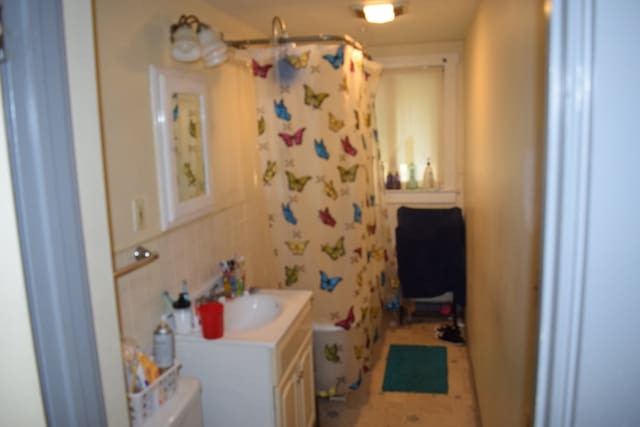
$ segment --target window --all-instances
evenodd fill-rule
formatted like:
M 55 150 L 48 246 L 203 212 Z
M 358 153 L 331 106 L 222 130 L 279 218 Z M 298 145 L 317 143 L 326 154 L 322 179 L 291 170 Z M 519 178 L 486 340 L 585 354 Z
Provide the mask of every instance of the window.
M 413 162 L 416 167 L 416 178 L 420 186 L 427 159 L 431 160 L 437 183 L 437 189 L 448 191 L 457 191 L 456 154 L 456 120 L 457 54 L 379 58 L 384 67 L 376 98 L 376 109 L 381 155 L 385 168 L 385 174 L 398 171 L 404 183 L 408 180 L 408 165 Z

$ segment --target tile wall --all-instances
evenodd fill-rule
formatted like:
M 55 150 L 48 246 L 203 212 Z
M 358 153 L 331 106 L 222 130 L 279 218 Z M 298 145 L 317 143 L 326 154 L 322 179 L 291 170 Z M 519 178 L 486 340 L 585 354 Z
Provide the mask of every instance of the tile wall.
M 248 281 L 256 283 L 262 288 L 270 285 L 259 278 L 264 274 L 260 267 L 265 264 L 255 252 L 259 245 L 252 245 L 250 237 L 251 229 L 247 222 L 247 203 L 238 203 L 142 243 L 146 248 L 161 255 L 158 260 L 140 269 L 121 277 L 116 280 L 121 331 L 121 336 L 134 338 L 144 351 L 150 351 L 152 346 L 152 335 L 165 308 L 161 293 L 166 290 L 175 298 L 180 291 L 182 279 L 186 279 L 192 293 L 210 283 L 218 271 L 218 262 L 238 254 L 244 255 L 247 261 L 247 271 Z M 115 259 L 116 268 L 121 268 L 132 261 L 133 247 L 117 252 Z

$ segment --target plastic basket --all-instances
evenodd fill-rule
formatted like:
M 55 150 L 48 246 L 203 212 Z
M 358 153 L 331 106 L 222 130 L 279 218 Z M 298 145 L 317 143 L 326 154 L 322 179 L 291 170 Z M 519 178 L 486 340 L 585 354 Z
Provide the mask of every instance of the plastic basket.
M 130 415 L 132 427 L 139 427 L 148 419 L 175 394 L 177 387 L 177 381 L 181 364 L 176 360 L 172 367 L 161 375 L 145 389 L 137 393 L 128 393 Z

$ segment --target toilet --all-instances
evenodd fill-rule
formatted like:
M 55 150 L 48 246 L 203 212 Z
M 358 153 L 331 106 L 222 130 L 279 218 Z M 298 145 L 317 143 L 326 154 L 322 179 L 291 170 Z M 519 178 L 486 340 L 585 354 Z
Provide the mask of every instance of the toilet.
M 143 423 L 141 427 L 203 427 L 201 392 L 201 386 L 199 382 L 196 378 L 185 376 L 179 376 L 176 392 L 154 415 Z

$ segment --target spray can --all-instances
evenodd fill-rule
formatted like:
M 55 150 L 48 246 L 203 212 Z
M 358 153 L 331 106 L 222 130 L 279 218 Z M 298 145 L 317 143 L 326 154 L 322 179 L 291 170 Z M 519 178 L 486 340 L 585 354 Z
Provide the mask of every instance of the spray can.
M 167 371 L 173 365 L 175 352 L 175 346 L 174 335 L 172 330 L 166 321 L 165 315 L 154 332 L 153 343 L 153 348 L 154 360 L 159 369 L 160 373 Z

